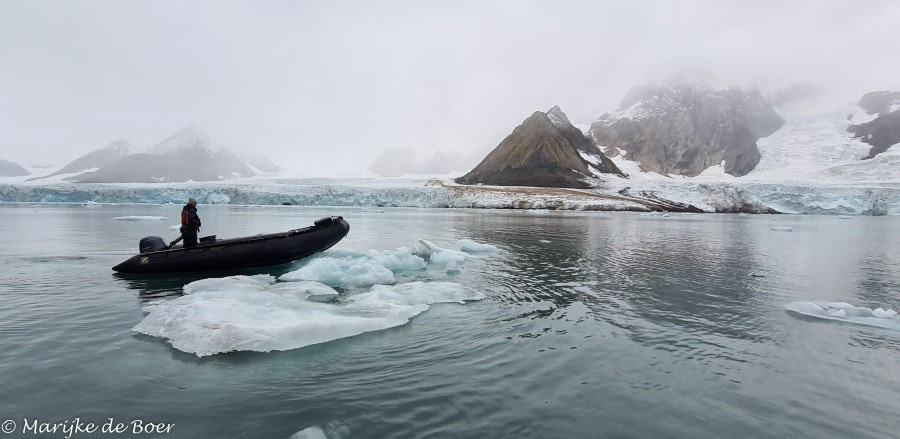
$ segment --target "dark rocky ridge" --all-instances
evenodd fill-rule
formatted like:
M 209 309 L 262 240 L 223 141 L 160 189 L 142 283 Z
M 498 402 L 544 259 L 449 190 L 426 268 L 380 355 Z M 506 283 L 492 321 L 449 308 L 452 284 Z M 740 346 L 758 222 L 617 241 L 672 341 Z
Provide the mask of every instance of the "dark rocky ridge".
M 849 126 L 848 130 L 855 137 L 872 146 L 868 155 L 863 159 L 870 159 L 885 151 L 895 144 L 900 143 L 900 104 L 900 92 L 880 91 L 864 94 L 858 104 L 867 114 L 878 114 L 876 118 L 870 122 Z
M 0 177 L 13 177 L 26 176 L 31 174 L 23 167 L 17 163 L 1 159 L 0 158 Z
M 668 175 L 672 174 L 695 176 L 710 167 L 724 163 L 724 171 L 735 176 L 745 175 L 757 165 L 761 157 L 755 141 L 779 130 L 785 122 L 758 90 L 745 91 L 735 87 L 717 91 L 709 87 L 681 84 L 642 86 L 632 89 L 621 102 L 616 112 L 605 114 L 592 124 L 589 133 L 598 145 L 615 148 L 607 154 L 615 154 L 620 150 L 625 152 L 625 158 L 639 162 L 642 170 Z
M 508 136 L 470 172 L 455 181 L 461 184 L 475 184 L 572 188 L 587 188 L 592 186 L 588 181 L 597 172 L 625 176 L 582 132 L 571 124 L 565 115 L 557 106 L 546 113 L 536 111 Z M 591 163 L 583 157 L 581 153 L 594 158 L 596 163 Z

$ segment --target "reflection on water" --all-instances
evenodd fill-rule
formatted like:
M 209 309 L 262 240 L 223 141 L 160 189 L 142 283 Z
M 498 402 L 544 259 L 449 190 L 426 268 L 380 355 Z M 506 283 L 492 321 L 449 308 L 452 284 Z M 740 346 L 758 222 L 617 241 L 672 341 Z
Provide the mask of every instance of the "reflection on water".
M 200 358 L 174 350 L 160 339 L 134 335 L 131 330 L 145 315 L 143 302 L 180 294 L 184 285 L 198 279 L 235 274 L 282 274 L 297 268 L 297 264 L 236 272 L 147 276 L 114 274 L 109 268 L 134 254 L 140 236 L 157 235 L 169 240 L 168 222 L 110 221 L 126 215 L 166 215 L 178 206 L 106 206 L 92 207 L 0 207 L 0 223 L 14 225 L 2 230 L 0 307 L 0 395 L 18 395 L 3 401 L 2 414 L 59 419 L 153 418 L 177 424 L 172 437 L 287 437 L 301 430 L 318 431 L 339 424 L 354 437 L 893 437 L 898 432 L 900 332 L 788 315 L 782 306 L 793 301 L 842 301 L 865 307 L 900 307 L 896 290 L 900 284 L 900 222 L 894 218 L 860 218 L 849 221 L 823 217 L 683 215 L 656 218 L 627 213 L 602 213 L 397 209 L 382 211 L 202 206 L 205 232 L 227 237 L 291 229 L 328 215 L 343 215 L 353 227 L 336 249 L 385 250 L 416 246 L 421 238 L 450 249 L 462 238 L 499 246 L 500 252 L 470 258 L 456 271 L 438 270 L 397 274 L 397 280 L 453 281 L 485 294 L 487 299 L 463 305 L 437 305 L 402 326 L 284 352 L 236 353 Z M 792 227 L 793 233 L 772 232 L 774 226 Z M 343 288 L 341 295 L 360 293 L 364 288 Z

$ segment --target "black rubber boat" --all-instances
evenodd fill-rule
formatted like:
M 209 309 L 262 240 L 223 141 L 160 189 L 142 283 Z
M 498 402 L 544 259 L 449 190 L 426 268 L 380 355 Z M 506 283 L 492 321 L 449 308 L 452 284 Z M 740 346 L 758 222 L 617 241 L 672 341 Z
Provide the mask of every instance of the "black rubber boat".
M 248 268 L 282 264 L 294 261 L 328 249 L 345 237 L 349 231 L 349 225 L 341 216 L 323 218 L 315 221 L 313 226 L 292 230 L 286 232 L 220 240 L 216 240 L 214 236 L 201 238 L 198 247 L 167 246 L 162 238 L 153 236 L 140 239 L 140 253 L 113 267 L 115 271 L 127 273 L 157 273 L 211 271 Z

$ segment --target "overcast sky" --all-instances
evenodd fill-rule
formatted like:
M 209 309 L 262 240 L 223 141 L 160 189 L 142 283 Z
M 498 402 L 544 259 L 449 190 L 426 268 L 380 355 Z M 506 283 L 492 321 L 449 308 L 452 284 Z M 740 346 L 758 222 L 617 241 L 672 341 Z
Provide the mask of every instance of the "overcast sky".
M 560 105 L 574 123 L 589 123 L 614 107 L 631 86 L 687 70 L 742 84 L 757 83 L 767 87 L 807 81 L 850 103 L 864 91 L 900 88 L 900 57 L 897 50 L 900 1 L 848 1 L 420 1 L 64 1 L 0 0 L 0 157 L 22 163 L 64 163 L 119 138 L 150 147 L 189 124 L 197 123 L 219 142 L 234 149 L 256 148 L 277 162 L 299 169 L 351 171 L 365 168 L 386 148 L 407 147 L 425 154 L 438 150 L 484 154 L 497 145 L 511 130 L 534 111 Z

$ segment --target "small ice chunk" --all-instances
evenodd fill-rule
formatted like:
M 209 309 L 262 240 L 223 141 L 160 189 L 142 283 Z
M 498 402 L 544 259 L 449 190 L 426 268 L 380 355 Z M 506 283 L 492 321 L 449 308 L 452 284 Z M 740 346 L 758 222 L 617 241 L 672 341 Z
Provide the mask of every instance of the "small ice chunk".
M 369 286 L 379 284 L 391 284 L 395 282 L 393 272 L 381 265 L 363 258 L 359 259 L 347 260 L 330 257 L 320 257 L 309 261 L 302 267 L 295 271 L 284 274 L 278 279 L 284 281 L 298 281 L 307 280 L 320 282 L 329 285 Z
M 856 308 L 855 306 L 849 303 L 843 302 L 828 302 L 826 305 L 831 308 L 842 309 L 846 310 L 847 309 L 851 309 Z
M 499 250 L 496 246 L 489 244 L 485 244 L 476 242 L 470 239 L 461 239 L 457 241 L 462 251 L 473 253 L 480 252 L 495 252 Z
M 538 243 L 545 244 L 549 244 L 552 242 L 549 240 L 542 239 L 538 241 L 540 242 Z
M 329 251 L 309 259 L 299 269 L 281 276 L 278 280 L 287 281 L 299 281 L 303 280 L 316 281 L 332 286 L 346 285 L 351 286 L 369 286 L 379 284 L 391 284 L 395 282 L 394 272 L 405 270 L 419 270 L 425 268 L 426 263 L 424 259 L 416 255 L 407 247 L 401 247 L 394 251 L 384 251 L 370 250 L 366 252 L 351 250 L 343 250 Z
M 897 317 L 897 313 L 891 309 L 877 308 L 873 310 L 869 308 L 856 306 L 845 302 L 812 302 L 797 301 L 786 304 L 785 308 L 789 311 L 808 316 L 830 320 L 835 320 L 863 325 L 880 327 L 889 329 L 900 330 L 900 321 Z
M 174 224 L 176 225 L 171 225 L 169 228 L 169 230 L 175 231 L 176 230 L 180 230 L 181 226 L 181 224 Z
M 843 309 L 834 309 L 829 311 L 829 314 L 835 317 L 846 317 L 846 311 Z
M 882 308 L 876 308 L 872 313 L 875 317 L 880 318 L 892 318 L 897 315 L 897 312 L 892 309 L 888 309 L 886 310 Z
M 288 439 L 328 439 L 324 431 L 321 427 L 317 426 L 312 426 L 298 432 L 290 436 Z
M 775 226 L 777 227 L 772 227 L 771 230 L 776 231 L 781 231 L 792 232 L 793 230 L 794 229 L 790 226 Z
M 427 240 L 420 239 L 421 246 L 418 253 L 427 257 L 430 264 L 441 265 L 446 267 L 447 271 L 458 271 L 461 265 L 466 261 L 469 256 L 465 252 L 442 248 Z
M 341 421 L 332 421 L 322 426 L 312 426 L 298 432 L 288 438 L 289 439 L 347 439 L 351 436 L 351 431 L 348 425 Z

